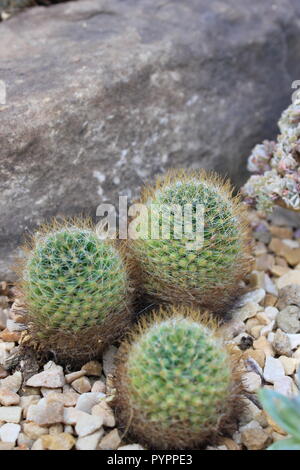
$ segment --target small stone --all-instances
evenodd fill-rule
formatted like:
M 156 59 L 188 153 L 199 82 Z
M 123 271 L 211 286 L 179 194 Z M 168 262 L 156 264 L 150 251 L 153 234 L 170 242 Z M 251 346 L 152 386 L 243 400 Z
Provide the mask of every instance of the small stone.
M 74 437 L 72 435 L 63 432 L 56 435 L 45 435 L 41 437 L 42 444 L 44 449 L 49 450 L 65 450 L 63 451 L 71 450 L 74 446 L 76 441 Z
M 50 436 L 51 435 L 56 435 L 62 433 L 63 433 L 63 425 L 61 423 L 57 423 L 52 425 L 48 428 Z
M 74 434 L 74 430 L 72 426 L 70 425 L 65 425 L 64 428 L 64 432 L 68 433 L 72 435 Z
M 40 388 L 36 387 L 28 387 L 25 385 L 23 385 L 22 390 L 22 396 L 30 396 L 35 395 L 40 397 Z
M 39 438 L 43 435 L 48 434 L 48 428 L 42 427 L 37 424 L 33 422 L 23 422 L 22 427 L 23 431 L 27 437 L 33 440 L 37 440 Z
M 258 304 L 264 300 L 266 293 L 264 289 L 260 288 L 249 292 L 243 295 L 239 300 L 239 305 L 242 306 L 243 306 L 250 302 L 253 302 Z
M 4 379 L 0 381 L 0 387 L 4 387 L 9 389 L 12 391 L 17 393 L 19 390 L 21 386 L 22 382 L 22 373 L 18 371 Z
M 276 318 L 276 320 L 278 327 L 282 330 L 287 333 L 298 333 L 300 330 L 300 308 L 296 306 L 288 306 L 279 312 Z
M 231 313 L 232 318 L 236 320 L 244 321 L 255 316 L 261 309 L 262 308 L 258 303 L 252 302 L 248 302 L 248 303 L 243 306 L 243 307 L 233 310 Z
M 249 287 L 251 287 L 253 289 L 258 289 L 263 288 L 264 290 L 264 278 L 265 274 L 263 271 L 253 270 L 248 277 L 249 281 Z
M 0 439 L 4 442 L 10 442 L 15 443 L 19 435 L 21 428 L 20 424 L 7 423 L 0 427 Z
M 114 429 L 104 436 L 100 442 L 99 447 L 100 450 L 113 450 L 117 449 L 121 442 L 121 440 L 117 429 Z
M 67 425 L 75 425 L 77 422 L 80 416 L 83 412 L 74 408 L 64 408 L 64 410 L 63 423 Z
M 232 434 L 232 438 L 237 445 L 241 445 L 242 441 L 241 443 L 241 433 L 237 431 L 236 431 Z
M 251 357 L 250 357 L 246 360 L 245 361 L 245 366 L 247 371 L 250 372 L 254 372 L 259 375 L 261 376 L 262 374 L 262 369 L 256 361 L 256 360 Z
M 22 408 L 18 406 L 4 406 L 0 407 L 0 421 L 19 424 L 21 420 Z
M 35 405 L 30 405 L 27 412 L 27 419 L 35 422 L 40 425 L 46 425 L 63 422 L 63 416 L 64 408 L 63 403 L 52 398 L 47 396 L 47 397 L 43 398 Z
M 13 333 L 13 332 L 17 332 L 19 333 L 26 329 L 27 327 L 26 325 L 15 321 L 9 318 L 8 317 L 7 323 L 6 325 L 8 330 Z
M 282 394 L 286 396 L 291 396 L 293 393 L 293 380 L 290 378 L 292 377 L 285 376 L 280 378 L 279 379 L 274 381 L 274 390 L 277 392 Z
M 262 336 L 253 342 L 253 348 L 255 349 L 262 350 L 265 354 L 265 356 L 274 356 L 274 351 L 271 344 L 270 344 L 266 338 L 267 337 Z
M 100 377 L 102 372 L 102 366 L 98 361 L 92 360 L 94 361 L 90 361 L 82 366 L 82 370 L 84 370 L 88 376 L 93 376 Z
M 64 392 L 62 395 L 65 407 L 71 407 L 76 406 L 77 403 L 80 396 L 78 393 L 71 391 L 69 392 Z
M 270 231 L 273 236 L 282 239 L 292 239 L 293 237 L 293 232 L 291 228 L 285 227 L 281 227 L 273 225 L 270 226 Z
M 297 362 L 295 358 L 287 357 L 283 355 L 284 356 L 280 356 L 279 359 L 281 362 L 284 368 L 285 373 L 287 376 L 292 375 L 295 371 Z
M 253 338 L 247 334 L 241 333 L 241 334 L 236 337 L 235 337 L 233 341 L 238 345 L 239 349 L 243 351 L 248 349 L 249 348 L 253 345 Z
M 270 356 L 267 356 L 264 371 L 264 377 L 267 382 L 275 384 L 273 383 L 278 380 L 285 376 L 285 374 L 283 366 L 279 359 L 276 359 Z
M 242 443 L 246 446 L 248 450 L 258 450 L 263 449 L 266 447 L 269 440 L 269 434 L 265 432 L 265 430 L 261 427 L 259 423 L 255 421 L 251 421 L 251 422 L 244 426 L 240 428 L 241 434 L 241 439 Z
M 0 330 L 2 330 L 6 328 L 6 324 L 7 320 L 6 310 L 0 307 Z
M 278 295 L 278 289 L 275 285 L 267 273 L 266 275 L 265 273 L 264 278 L 264 286 L 266 293 L 276 296 Z
M 263 312 L 258 312 L 256 316 L 256 317 L 261 325 L 268 325 L 270 322 L 270 320 L 267 315 Z
M 282 355 L 290 356 L 292 351 L 291 346 L 291 344 L 288 335 L 283 332 L 279 329 L 278 329 L 275 334 L 272 343 L 275 350 L 277 354 Z
M 287 273 L 289 270 L 289 268 L 284 266 L 276 265 L 274 265 L 271 269 L 271 274 L 273 274 L 275 276 L 280 277 Z
M 257 318 L 255 317 L 253 318 L 251 318 L 246 321 L 246 330 L 250 335 L 251 333 L 252 328 L 259 325 L 259 322 Z
M 106 396 L 102 393 L 94 393 L 90 392 L 88 393 L 84 393 L 80 395 L 75 408 L 79 410 L 83 411 L 87 413 L 90 413 L 93 407 L 101 401 Z
M 291 347 L 292 350 L 296 349 L 300 344 L 300 334 L 287 334 L 288 337 L 290 341 Z
M 55 393 L 55 394 L 62 393 L 62 389 L 60 388 L 56 388 L 55 390 L 51 388 L 43 387 L 42 388 L 41 386 L 40 391 L 43 397 L 47 396 L 47 395 Z
M 232 439 L 225 437 L 224 437 L 221 442 L 226 446 L 227 450 L 241 450 L 240 446 L 236 444 L 236 442 Z M 121 446 L 123 447 L 119 447 L 118 450 L 122 449 L 128 446 Z M 142 447 L 140 450 L 144 450 Z M 125 448 L 124 450 L 126 450 Z M 138 450 L 137 448 L 136 450 Z
M 295 284 L 300 285 L 300 269 L 298 269 L 292 270 L 291 268 L 291 270 L 279 278 L 277 282 L 277 287 L 280 289 L 288 285 Z
M 31 448 L 31 450 L 36 450 L 40 451 L 41 450 L 45 450 L 43 446 L 43 442 L 41 438 L 40 438 L 36 440 L 33 444 Z
M 1 339 L 6 342 L 17 342 L 20 340 L 21 334 L 20 332 L 12 332 L 7 329 L 4 329 L 0 334 L 0 339 Z
M 81 370 L 79 371 L 73 372 L 69 374 L 68 373 L 65 377 L 66 382 L 69 384 L 73 382 L 75 380 L 82 377 L 87 374 L 86 373 L 85 370 Z
M 79 450 L 96 450 L 99 442 L 104 433 L 103 429 L 100 430 L 92 434 L 88 435 L 87 436 L 78 438 L 76 442 L 76 449 Z
M 22 409 L 23 413 L 23 415 L 26 419 L 27 415 L 27 412 L 30 405 L 36 404 L 39 402 L 40 398 L 40 396 L 36 395 L 31 395 L 27 396 L 24 396 L 20 397 L 20 405 Z
M 97 380 L 99 381 L 95 381 L 92 387 L 91 392 L 96 393 L 104 393 L 104 395 L 106 391 L 106 387 L 103 381 Z
M 4 406 L 18 405 L 20 401 L 20 399 L 19 395 L 9 389 L 10 388 L 1 387 L 0 390 L 0 404 Z
M 271 306 L 269 306 L 265 308 L 265 312 L 264 312 L 267 318 L 271 321 L 275 320 L 278 313 L 278 308 Z
M 277 296 L 274 296 L 270 294 L 266 294 L 265 299 L 264 306 L 267 307 L 271 306 L 271 307 L 275 306 L 275 305 L 277 301 Z
M 29 379 L 27 380 L 26 385 L 29 386 L 36 387 L 57 388 L 61 387 L 65 384 L 65 380 L 62 367 L 56 366 L 57 367 L 52 367 L 40 373 L 34 375 Z
M 273 329 L 275 325 L 275 320 L 272 321 L 267 325 L 263 327 L 260 331 L 260 335 L 263 336 L 268 336 L 269 333 L 272 332 Z
M 98 416 L 102 416 L 103 420 L 103 425 L 109 427 L 114 427 L 116 423 L 115 424 L 115 419 L 114 414 L 112 410 L 108 404 L 103 400 L 98 404 L 93 407 L 92 411 L 92 415 Z
M 28 448 L 28 449 L 32 449 L 31 448 L 33 444 L 35 442 L 23 433 L 21 432 L 20 431 L 17 441 L 18 446 L 24 446 Z
M 263 368 L 265 364 L 265 355 L 264 351 L 257 349 L 258 350 L 249 349 L 244 352 L 243 357 L 246 361 L 249 358 L 251 358 L 255 360 L 261 368 Z
M 4 442 L 0 442 L 0 451 L 8 450 L 12 450 L 14 448 L 15 444 L 13 443 Z
M 288 268 L 288 264 L 287 262 L 284 258 L 279 256 L 275 256 L 275 263 L 276 265 L 284 267 L 290 269 Z
M 300 307 L 300 285 L 294 284 L 293 284 L 283 287 L 279 292 L 277 304 L 277 308 L 281 310 L 285 308 L 290 305 L 294 305 Z
M 93 433 L 101 428 L 103 423 L 103 418 L 100 416 L 93 416 L 83 412 L 80 412 L 80 415 L 79 415 L 76 423 L 75 430 L 77 434 L 80 438 Z
M 220 327 L 220 331 L 222 335 L 226 342 L 227 341 L 231 340 L 234 338 L 244 331 L 245 331 L 246 327 L 243 321 L 239 320 L 232 320 L 225 323 Z
M 242 400 L 244 405 L 241 412 L 239 416 L 239 420 L 240 426 L 243 426 L 254 420 L 258 422 L 262 427 L 264 427 L 268 425 L 266 414 L 263 410 L 259 409 L 252 401 L 245 397 Z
M 90 392 L 91 390 L 91 384 L 88 378 L 84 376 L 75 380 L 72 382 L 72 386 L 74 389 L 76 391 L 81 394 L 84 393 Z
M 0 367 L 0 379 L 2 379 L 6 378 L 9 374 L 7 370 L 5 370 L 1 365 Z
M 117 351 L 117 348 L 114 346 L 112 345 L 108 347 L 103 354 L 103 370 L 106 377 L 109 374 L 113 374 L 114 368 L 114 362 Z
M 263 329 L 263 325 L 254 325 L 256 326 L 252 327 L 250 333 L 253 337 L 257 339 L 260 335 L 261 330 Z
M 243 375 L 242 379 L 243 385 L 244 390 L 250 393 L 254 393 L 260 388 L 262 383 L 261 378 L 259 375 L 254 372 L 247 372 L 247 373 Z
M 255 262 L 255 268 L 259 271 L 270 271 L 274 265 L 275 263 L 275 261 L 274 256 L 266 253 L 256 257 Z

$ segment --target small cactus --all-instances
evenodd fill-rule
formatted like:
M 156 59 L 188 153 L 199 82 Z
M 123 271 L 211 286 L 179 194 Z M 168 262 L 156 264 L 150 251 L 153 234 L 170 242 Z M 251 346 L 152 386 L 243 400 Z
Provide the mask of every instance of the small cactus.
M 110 243 L 100 240 L 92 228 L 88 223 L 78 221 L 74 223 L 59 224 L 56 222 L 38 231 L 33 237 L 21 265 L 20 275 L 20 288 L 26 304 L 29 329 L 32 337 L 47 349 L 66 356 L 82 356 L 96 353 L 119 335 L 129 322 L 130 316 L 128 287 L 129 283 L 127 270 L 120 252 Z
M 148 229 L 148 238 L 144 236 L 128 241 L 132 256 L 140 270 L 139 277 L 142 281 L 145 290 L 152 298 L 170 303 L 197 304 L 214 311 L 225 311 L 241 290 L 240 282 L 251 267 L 249 243 L 247 233 L 247 225 L 243 216 L 244 208 L 237 197 L 232 197 L 232 189 L 217 176 L 203 171 L 194 171 L 179 170 L 171 171 L 158 179 L 155 186 L 144 189 L 140 202 L 150 208 L 161 205 L 175 205 L 183 207 L 187 204 L 192 205 L 192 225 L 195 226 L 197 217 L 196 208 L 198 204 L 204 207 L 204 220 L 203 243 L 199 248 L 190 248 L 188 234 L 179 239 L 173 229 L 169 239 L 153 239 L 149 222 Z M 166 221 L 173 227 L 178 215 L 159 213 L 161 227 Z M 148 223 L 140 217 L 141 224 Z
M 211 319 L 209 323 L 198 322 L 199 313 L 183 307 L 174 307 L 166 311 L 162 310 L 151 319 L 142 320 L 130 340 L 123 343 L 119 351 L 117 364 L 115 384 L 117 390 L 116 405 L 121 427 L 128 429 L 131 437 L 153 448 L 162 449 L 176 449 L 189 448 L 203 445 L 209 438 L 211 443 L 218 433 L 223 430 L 225 425 L 232 423 L 233 409 L 238 410 L 239 402 L 239 387 L 237 383 L 237 376 L 233 377 L 230 354 L 215 333 Z

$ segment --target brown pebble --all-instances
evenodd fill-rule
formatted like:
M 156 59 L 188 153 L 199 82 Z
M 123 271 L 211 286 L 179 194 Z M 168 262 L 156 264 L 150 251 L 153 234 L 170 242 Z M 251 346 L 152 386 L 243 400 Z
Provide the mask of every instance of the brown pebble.
M 12 332 L 7 329 L 5 329 L 0 333 L 0 337 L 3 341 L 8 342 L 17 342 L 19 341 L 21 336 L 21 332 Z

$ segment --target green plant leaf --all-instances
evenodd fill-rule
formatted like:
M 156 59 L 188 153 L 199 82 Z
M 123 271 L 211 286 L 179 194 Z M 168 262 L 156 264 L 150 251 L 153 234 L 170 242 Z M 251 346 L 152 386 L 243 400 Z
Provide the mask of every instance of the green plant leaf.
M 264 408 L 269 414 L 279 425 L 284 430 L 288 433 L 292 435 L 295 439 L 300 441 L 300 405 L 299 401 L 292 398 L 289 398 L 276 392 L 272 390 L 266 389 L 262 389 L 259 393 L 259 397 Z
M 287 439 L 279 440 L 273 443 L 267 450 L 300 450 L 300 441 L 298 441 L 292 438 Z

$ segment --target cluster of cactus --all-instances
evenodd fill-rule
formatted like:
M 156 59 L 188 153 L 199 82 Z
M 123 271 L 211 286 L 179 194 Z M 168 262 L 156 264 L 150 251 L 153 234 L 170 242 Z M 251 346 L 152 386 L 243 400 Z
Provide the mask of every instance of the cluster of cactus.
M 254 206 L 263 211 L 271 211 L 275 204 L 279 205 L 294 211 L 300 211 L 300 95 L 297 93 L 294 100 L 290 106 L 283 112 L 278 124 L 280 131 L 276 142 L 270 141 L 265 141 L 261 144 L 255 146 L 248 160 L 248 171 L 254 173 L 242 189 L 243 194 L 247 203 Z
M 28 322 L 32 336 L 48 349 L 52 349 L 63 355 L 73 356 L 95 353 L 116 338 L 116 332 L 122 331 L 128 324 L 130 315 L 129 300 L 129 275 L 123 256 L 111 242 L 100 240 L 88 222 L 73 222 L 60 224 L 56 222 L 41 229 L 35 234 L 26 252 L 27 254 L 22 262 L 20 287 L 28 310 Z
M 273 390 L 266 389 L 262 389 L 259 393 L 262 404 L 264 408 L 271 417 L 289 436 L 288 438 L 279 440 L 273 443 L 267 450 L 300 450 L 300 393 L 293 397 L 287 397 Z M 300 384 L 300 368 L 298 371 L 298 384 Z
M 89 223 L 77 221 L 60 223 L 55 222 L 36 232 L 22 262 L 20 289 L 25 301 L 29 331 L 32 337 L 44 349 L 53 351 L 61 358 L 86 359 L 87 355 L 95 356 L 101 353 L 104 347 L 123 334 L 133 318 L 132 291 L 142 290 L 159 303 L 170 303 L 169 308 L 161 309 L 148 320 L 146 314 L 131 339 L 123 343 L 116 373 L 117 403 L 120 425 L 129 429 L 129 433 L 152 447 L 171 448 L 185 448 L 203 444 L 208 438 L 212 439 L 231 422 L 238 409 L 238 380 L 232 369 L 230 355 L 217 335 L 213 320 L 207 322 L 203 307 L 218 313 L 223 312 L 238 294 L 241 282 L 249 268 L 249 249 L 247 231 L 242 206 L 238 197 L 233 197 L 229 185 L 216 176 L 200 171 L 187 172 L 179 169 L 159 179 L 154 187 L 145 189 L 141 201 L 150 211 L 150 225 L 156 216 L 160 232 L 166 224 L 170 229 L 169 238 L 138 237 L 128 240 L 126 255 L 117 241 L 102 240 Z M 198 205 L 204 208 L 200 245 L 198 238 Z M 188 227 L 181 212 L 187 206 L 191 208 Z M 169 206 L 178 207 L 181 215 L 175 210 L 168 211 Z M 128 265 L 136 267 L 135 275 Z M 131 289 L 132 282 L 138 289 Z M 178 239 L 178 227 L 182 231 Z M 140 225 L 145 222 L 140 216 Z M 149 228 L 146 220 L 146 234 Z
M 240 292 L 240 283 L 249 269 L 249 247 L 243 209 L 238 197 L 233 197 L 231 187 L 215 175 L 200 171 L 177 170 L 168 172 L 165 176 L 158 178 L 155 186 L 145 188 L 139 202 L 151 209 L 139 218 L 141 228 L 147 227 L 141 237 L 128 241 L 130 250 L 142 273 L 137 275 L 142 278 L 145 292 L 160 302 L 190 304 L 199 305 L 217 312 L 226 310 L 232 301 Z M 184 217 L 178 218 L 178 213 L 169 209 L 174 205 L 181 208 L 191 206 L 190 228 L 185 233 Z M 203 235 L 198 247 L 196 238 L 197 234 L 197 207 L 203 207 Z M 151 230 L 153 226 L 153 220 L 162 229 L 171 227 L 168 238 L 154 239 Z M 177 237 L 177 228 L 183 235 Z
M 214 437 L 237 411 L 238 403 L 230 356 L 221 341 L 216 335 L 212 324 L 206 324 L 203 320 L 199 323 L 199 313 L 184 307 L 173 307 L 168 310 L 162 310 L 140 323 L 129 341 L 123 343 L 119 353 L 119 361 L 116 374 L 117 400 L 117 407 L 120 423 L 124 429 L 130 426 L 130 435 L 151 447 L 168 448 L 190 448 L 205 442 L 209 436 L 211 442 Z

